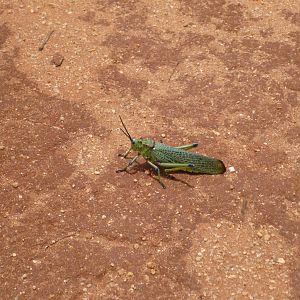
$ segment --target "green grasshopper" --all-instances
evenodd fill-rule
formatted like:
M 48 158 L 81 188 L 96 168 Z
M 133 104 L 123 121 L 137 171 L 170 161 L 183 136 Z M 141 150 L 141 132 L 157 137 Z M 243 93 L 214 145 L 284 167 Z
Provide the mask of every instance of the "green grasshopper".
M 198 146 L 198 144 L 194 143 L 177 147 L 173 147 L 154 140 L 150 138 L 132 138 L 127 129 L 120 115 L 119 117 L 124 128 L 124 130 L 120 128 L 123 133 L 128 137 L 131 142 L 131 148 L 123 155 L 118 155 L 126 158 L 131 151 L 135 151 L 139 153 L 130 160 L 127 166 L 121 169 L 119 169 L 115 172 L 121 172 L 125 171 L 141 156 L 143 156 L 147 163 L 155 169 L 158 175 L 158 180 L 162 187 L 166 188 L 164 184 L 161 180 L 161 175 L 160 168 L 163 168 L 167 175 L 171 172 L 182 171 L 194 173 L 211 174 L 223 174 L 226 170 L 223 162 L 215 158 L 209 157 L 196 153 L 185 151 Z

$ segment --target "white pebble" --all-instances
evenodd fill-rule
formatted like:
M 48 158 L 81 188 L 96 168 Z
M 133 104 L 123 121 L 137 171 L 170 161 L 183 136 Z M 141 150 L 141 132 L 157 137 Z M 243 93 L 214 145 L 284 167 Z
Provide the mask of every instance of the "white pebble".
M 231 165 L 228 169 L 229 172 L 232 173 L 236 171 L 234 167 L 232 166 Z
M 279 264 L 284 264 L 285 262 L 284 258 L 278 258 L 277 261 Z

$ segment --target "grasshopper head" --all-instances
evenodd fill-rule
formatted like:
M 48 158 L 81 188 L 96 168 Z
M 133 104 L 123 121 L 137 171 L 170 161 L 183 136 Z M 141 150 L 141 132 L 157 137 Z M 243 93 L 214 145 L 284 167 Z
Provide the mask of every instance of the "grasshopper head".
M 132 147 L 132 150 L 136 151 L 140 153 L 144 153 L 147 152 L 148 149 L 150 149 L 154 148 L 155 144 L 155 143 L 152 139 L 148 138 L 132 138 L 127 129 L 121 117 L 119 116 L 124 129 L 120 128 L 123 133 L 130 139 Z
M 131 140 L 132 148 L 133 150 L 138 152 L 141 153 L 148 149 L 152 149 L 154 146 L 154 141 L 152 139 L 148 138 L 134 138 Z

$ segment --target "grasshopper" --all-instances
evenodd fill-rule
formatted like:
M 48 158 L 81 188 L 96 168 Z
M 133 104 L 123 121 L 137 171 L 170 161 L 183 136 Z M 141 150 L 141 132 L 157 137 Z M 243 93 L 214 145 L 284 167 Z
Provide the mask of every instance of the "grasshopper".
M 166 188 L 164 184 L 161 180 L 161 169 L 162 167 L 167 175 L 172 172 L 183 171 L 192 173 L 213 174 L 223 174 L 226 170 L 223 162 L 215 158 L 202 155 L 197 153 L 185 151 L 198 146 L 198 143 L 194 143 L 186 145 L 175 147 L 167 145 L 149 138 L 132 138 L 127 129 L 120 115 L 119 117 L 124 128 L 120 128 L 123 133 L 128 137 L 131 143 L 131 147 L 129 149 L 124 155 L 120 154 L 119 156 L 126 158 L 131 151 L 135 151 L 139 153 L 129 161 L 126 167 L 117 170 L 116 172 L 121 172 L 125 171 L 141 156 L 143 156 L 147 163 L 155 169 L 157 173 L 159 182 L 162 187 Z

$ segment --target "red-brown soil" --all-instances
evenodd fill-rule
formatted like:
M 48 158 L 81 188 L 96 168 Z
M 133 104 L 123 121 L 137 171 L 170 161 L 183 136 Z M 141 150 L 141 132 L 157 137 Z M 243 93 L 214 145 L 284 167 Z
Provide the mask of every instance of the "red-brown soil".
M 255 0 L 205 0 L 135 1 L 99 0 L 77 1 L 31 1 L 1 0 L 0 5 L 0 225 L 1 238 L 0 259 L 0 299 L 230 299 L 300 299 L 299 227 L 300 203 L 300 5 L 298 0 L 277 1 Z M 217 176 L 174 174 L 175 180 L 162 178 L 168 189 L 163 190 L 142 160 L 127 173 L 115 173 L 127 163 L 117 155 L 128 150 L 129 142 L 120 130 L 119 113 L 133 136 L 149 136 L 174 146 L 198 141 L 201 145 L 195 151 L 222 159 L 227 167 L 233 166 L 236 171 Z M 51 31 L 48 41 L 39 49 Z

